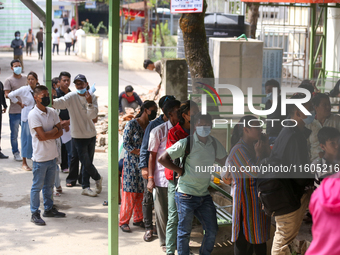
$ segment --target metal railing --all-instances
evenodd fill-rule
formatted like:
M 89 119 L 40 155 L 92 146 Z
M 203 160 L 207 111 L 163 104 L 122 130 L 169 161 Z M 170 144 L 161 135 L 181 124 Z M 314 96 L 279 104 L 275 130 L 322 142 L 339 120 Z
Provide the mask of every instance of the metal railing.
M 162 58 L 176 58 L 177 54 L 177 47 L 170 47 L 152 46 L 148 46 L 148 58 L 154 62 L 161 59 Z

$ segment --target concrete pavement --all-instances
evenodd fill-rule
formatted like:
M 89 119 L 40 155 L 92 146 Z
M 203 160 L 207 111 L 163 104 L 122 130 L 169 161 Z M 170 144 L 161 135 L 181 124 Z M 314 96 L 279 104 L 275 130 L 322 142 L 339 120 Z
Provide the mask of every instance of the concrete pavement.
M 108 157 L 107 153 L 95 153 L 94 164 L 104 179 L 102 193 L 94 198 L 80 195 L 82 187 L 78 186 L 70 188 L 65 187 L 66 174 L 60 173 L 63 191 L 61 197 L 55 197 L 55 203 L 60 210 L 66 213 L 67 217 L 63 219 L 45 218 L 47 226 L 37 226 L 30 222 L 29 198 L 32 181 L 32 172 L 21 171 L 21 162 L 14 161 L 11 151 L 8 114 L 3 114 L 1 146 L 3 153 L 11 157 L 5 160 L 0 160 L 0 211 L 1 215 L 0 234 L 0 255 L 25 255 L 29 254 L 42 255 L 79 254 L 83 255 L 98 254 L 108 254 L 108 246 L 107 207 L 102 206 L 102 202 L 107 199 L 107 181 Z M 62 71 L 67 71 L 72 74 L 72 78 L 79 73 L 85 74 L 90 84 L 96 83 L 99 106 L 107 105 L 108 99 L 108 74 L 107 65 L 102 63 L 93 63 L 73 55 L 65 57 L 61 48 L 60 55 L 53 56 L 53 77 L 58 75 Z M 127 255 L 131 254 L 148 255 L 164 254 L 159 246 L 159 242 L 157 239 L 149 243 L 143 241 L 144 230 L 138 227 L 133 226 L 131 221 L 130 227 L 134 233 L 123 233 L 119 229 L 119 254 Z M 119 91 L 123 91 L 126 85 L 133 85 L 137 93 L 146 93 L 159 83 L 159 77 L 157 73 L 148 71 L 131 71 L 120 69 L 120 75 L 119 84 L 113 84 L 119 87 Z M 43 70 L 42 61 L 38 60 L 38 56 L 35 51 L 31 57 L 24 56 L 25 74 L 32 70 L 38 74 L 41 84 Z M 2 71 L 0 75 L 0 81 L 4 82 L 12 73 L 10 66 L 13 54 L 12 52 L 0 52 L 0 66 Z M 199 242 L 203 236 L 199 234 L 192 242 L 194 254 L 198 254 Z M 213 254 L 226 254 L 225 245 L 221 244 L 222 248 L 218 245 Z M 43 209 L 42 198 L 41 200 L 41 209 Z M 33 166 L 30 160 L 28 165 Z M 91 181 L 92 187 L 95 182 Z

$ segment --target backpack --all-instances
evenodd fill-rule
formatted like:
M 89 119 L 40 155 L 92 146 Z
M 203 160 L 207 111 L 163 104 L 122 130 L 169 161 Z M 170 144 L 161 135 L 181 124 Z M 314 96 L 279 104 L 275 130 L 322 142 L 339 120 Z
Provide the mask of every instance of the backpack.
M 187 156 L 189 155 L 193 146 L 193 141 L 192 143 L 193 138 L 192 135 L 190 135 L 185 138 L 187 140 L 186 143 L 185 153 L 181 162 L 180 158 L 175 159 L 173 163 L 177 166 L 183 169 L 183 171 L 182 176 L 184 173 L 184 168 Z M 212 143 L 215 150 L 215 159 L 216 157 L 217 145 L 216 141 L 214 137 L 212 137 L 213 141 Z M 178 182 L 177 174 L 178 173 L 174 172 L 173 176 L 173 180 L 175 184 L 176 186 Z
M 262 204 L 262 208 L 268 216 L 278 216 L 283 215 L 296 210 L 301 206 L 300 200 L 297 196 L 294 187 L 293 181 L 289 179 L 282 178 L 279 173 L 273 171 L 264 173 L 258 175 L 256 183 L 258 194 L 259 199 Z M 280 160 L 274 157 L 270 157 L 262 160 L 260 164 L 262 168 L 262 166 L 278 166 L 282 165 Z

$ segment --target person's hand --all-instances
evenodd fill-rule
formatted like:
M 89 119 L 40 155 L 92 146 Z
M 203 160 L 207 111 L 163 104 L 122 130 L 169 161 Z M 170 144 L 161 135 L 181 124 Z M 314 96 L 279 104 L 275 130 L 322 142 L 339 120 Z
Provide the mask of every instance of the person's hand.
M 37 134 L 39 133 L 36 133 L 36 137 L 37 137 L 39 141 L 42 141 L 41 137 Z
M 184 171 L 181 167 L 180 171 L 176 171 L 177 175 L 176 178 L 178 178 L 183 175 Z
M 148 168 L 146 167 L 141 169 L 143 179 L 146 179 L 147 181 L 148 177 Z
M 2 108 L 2 112 L 3 114 L 6 113 L 6 109 L 8 108 L 4 108 L 3 110 Z
M 67 131 L 66 129 L 69 128 L 69 124 L 68 120 L 62 120 L 60 123 L 63 129 L 65 129 Z
M 52 96 L 56 97 L 57 95 L 57 93 L 55 89 L 53 87 L 52 90 Z
M 88 103 L 91 104 L 92 104 L 92 97 L 88 91 L 85 92 L 85 97 Z
M 122 116 L 125 114 L 122 112 L 120 112 L 119 115 Z
M 64 130 L 67 132 L 69 132 L 70 129 L 69 126 L 65 126 Z
M 155 183 L 153 178 L 149 178 L 148 181 L 147 188 L 150 193 L 152 193 L 153 189 L 154 187 L 155 189 Z
M 254 147 L 256 155 L 256 157 L 258 157 L 262 158 L 264 146 L 264 142 L 261 140 L 259 140 L 255 145 Z
M 21 103 L 21 102 L 16 103 L 19 105 L 20 105 L 21 108 L 23 108 L 27 105 Z
M 232 178 L 227 178 L 227 176 L 224 176 L 222 179 L 223 182 L 228 185 L 232 183 Z
M 19 49 L 23 48 L 21 47 L 23 46 L 19 46 Z
M 131 151 L 131 153 L 139 156 L 140 154 L 140 149 L 135 149 Z

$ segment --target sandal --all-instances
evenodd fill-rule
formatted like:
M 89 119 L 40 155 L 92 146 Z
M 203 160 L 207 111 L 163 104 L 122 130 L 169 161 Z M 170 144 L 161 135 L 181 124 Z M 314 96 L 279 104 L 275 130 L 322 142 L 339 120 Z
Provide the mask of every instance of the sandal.
M 62 187 L 60 186 L 56 188 L 56 190 L 58 193 L 62 193 Z
M 131 230 L 128 224 L 122 224 L 124 225 L 120 226 L 121 230 L 124 232 L 131 232 Z
M 141 222 L 133 222 L 134 227 L 135 226 L 138 226 L 142 228 L 145 228 L 145 226 L 143 221 L 139 221 Z
M 72 187 L 75 186 L 71 183 L 66 183 L 66 187 Z
M 32 169 L 27 165 L 23 165 L 22 168 L 23 170 L 28 171 L 32 171 Z
M 103 206 L 108 206 L 108 201 L 106 199 L 103 203 Z
M 58 191 L 54 191 L 56 192 L 53 192 L 53 196 L 60 197 L 61 195 Z

